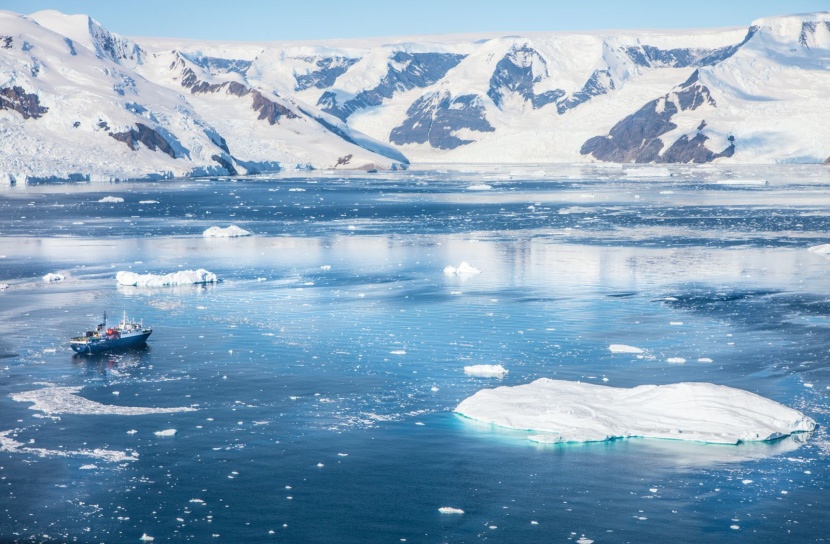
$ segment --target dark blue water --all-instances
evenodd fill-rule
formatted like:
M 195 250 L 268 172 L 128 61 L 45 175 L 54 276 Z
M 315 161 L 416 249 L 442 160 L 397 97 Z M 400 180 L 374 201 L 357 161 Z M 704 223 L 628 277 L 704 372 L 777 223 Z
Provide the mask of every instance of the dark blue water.
M 806 250 L 830 240 L 830 193 L 821 172 L 779 175 L 770 168 L 766 185 L 718 185 L 707 170 L 668 179 L 585 178 L 405 173 L 380 178 L 332 177 L 14 187 L 0 193 L 0 282 L 10 286 L 0 292 L 0 434 L 0 542 L 137 542 L 144 533 L 159 542 L 605 542 L 820 541 L 830 534 L 827 424 L 830 388 L 830 258 Z M 480 426 L 451 412 L 460 401 L 484 387 L 527 383 L 541 376 L 622 386 L 701 380 L 746 389 L 798 409 L 820 422 L 819 431 L 771 443 L 725 446 L 635 439 L 593 444 L 537 445 L 520 433 Z M 123 310 L 155 328 L 146 349 L 93 357 L 72 355 L 68 338 Z M 116 285 L 118 270 L 160 274 L 203 267 L 222 278 L 221 284 L 147 289 Z M 464 365 L 502 364 L 510 371 L 502 380 L 466 376 Z M 205 228 L 235 224 L 255 234 L 237 239 L 204 239 Z M 115 415 L 118 406 L 196 408 L 186 412 Z M 10 396 L 45 389 L 51 413 Z M 464 261 L 483 272 L 465 280 L 441 272 Z M 79 397 L 97 402 L 92 413 L 69 414 L 66 401 Z M 646 357 L 610 353 L 610 343 L 645 348 Z M 48 285 L 40 277 L 55 271 L 67 278 Z M 61 386 L 80 386 L 77 397 L 59 395 Z M 441 514 L 444 506 L 462 509 L 464 514 Z M 119 203 L 98 202 L 107 195 L 125 199 Z M 490 190 L 468 189 L 485 182 Z

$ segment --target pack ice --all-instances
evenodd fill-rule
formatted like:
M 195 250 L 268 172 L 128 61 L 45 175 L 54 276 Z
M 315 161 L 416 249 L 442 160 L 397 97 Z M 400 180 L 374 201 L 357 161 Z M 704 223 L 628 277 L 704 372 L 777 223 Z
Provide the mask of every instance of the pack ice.
M 716 384 L 688 382 L 664 385 L 644 385 L 632 388 L 622 388 L 542 378 L 528 384 L 484 389 L 461 402 L 454 411 L 469 418 L 506 428 L 544 433 L 528 437 L 532 441 L 549 443 L 606 441 L 618 438 L 640 437 L 731 444 L 754 441 L 769 441 L 795 433 L 813 431 L 817 425 L 814 420 L 795 410 L 750 392 Z

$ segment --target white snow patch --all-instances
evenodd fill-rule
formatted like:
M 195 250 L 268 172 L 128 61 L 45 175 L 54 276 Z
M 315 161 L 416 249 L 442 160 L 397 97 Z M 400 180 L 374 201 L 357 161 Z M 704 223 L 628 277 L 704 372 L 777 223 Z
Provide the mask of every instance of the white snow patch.
M 644 350 L 640 348 L 628 345 L 620 344 L 611 344 L 608 349 L 613 353 L 641 354 L 644 353 Z
M 229 227 L 225 228 L 214 226 L 207 229 L 203 232 L 203 237 L 238 237 L 251 236 L 252 233 L 235 225 L 230 225 Z
M 42 277 L 44 282 L 48 283 L 64 281 L 65 279 L 65 275 L 58 273 L 48 273 Z
M 99 203 L 123 203 L 125 199 L 121 197 L 107 196 L 98 200 Z
M 109 405 L 90 400 L 77 395 L 83 388 L 79 386 L 74 387 L 62 386 L 51 386 L 46 388 L 11 394 L 10 397 L 16 402 L 30 402 L 35 403 L 28 408 L 50 414 L 108 415 L 138 415 L 195 411 L 197 408 L 185 407 L 159 408 Z
M 808 251 L 818 254 L 826 255 L 830 255 L 830 244 L 824 244 L 820 245 L 813 246 L 808 248 Z
M 753 441 L 769 441 L 799 432 L 812 431 L 816 425 L 814 420 L 797 411 L 750 392 L 709 383 L 680 383 L 664 385 L 644 385 L 632 388 L 617 388 L 608 386 L 541 378 L 531 383 L 512 387 L 506 386 L 482 390 L 461 402 L 454 411 L 469 418 L 507 428 L 538 431 L 545 434 L 528 437 L 533 441 L 547 443 L 604 441 L 616 438 L 642 437 L 730 444 Z
M 446 276 L 454 276 L 463 279 L 468 279 L 481 273 L 482 272 L 465 261 L 462 261 L 457 268 L 452 266 L 448 266 L 443 269 L 443 274 Z
M 157 287 L 179 285 L 217 283 L 219 280 L 215 274 L 204 269 L 188 270 L 180 271 L 163 275 L 149 274 L 139 274 L 128 271 L 119 271 L 116 275 L 117 284 L 128 286 L 149 287 Z
M 445 506 L 438 509 L 441 514 L 453 514 L 457 515 L 464 514 L 464 510 L 457 508 Z
M 502 377 L 509 372 L 501 365 L 472 365 L 470 366 L 465 366 L 464 369 L 465 374 L 480 377 Z

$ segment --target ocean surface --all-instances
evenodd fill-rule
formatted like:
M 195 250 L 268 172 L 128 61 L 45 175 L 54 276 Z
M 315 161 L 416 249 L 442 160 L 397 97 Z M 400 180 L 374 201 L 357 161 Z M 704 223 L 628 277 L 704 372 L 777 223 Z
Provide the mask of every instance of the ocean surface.
M 830 170 L 816 165 L 758 168 L 501 168 L 368 174 L 295 173 L 240 179 L 38 185 L 0 189 L 0 298 L 0 542 L 250 542 L 345 543 L 580 542 L 822 542 L 830 537 L 830 257 L 807 249 L 830 241 Z M 461 401 L 483 388 L 527 383 L 543 377 L 620 387 L 699 380 L 744 389 L 799 410 L 818 421 L 819 429 L 773 442 L 724 445 L 632 438 L 595 443 L 542 445 L 528 441 L 528 432 L 493 428 L 452 412 Z M 98 324 L 105 310 L 113 324 L 124 312 L 154 329 L 145 349 L 82 357 L 71 352 L 67 340 Z M 115 273 L 163 274 L 203 268 L 218 275 L 220 283 L 149 288 L 118 286 Z M 465 375 L 464 366 L 501 364 L 509 372 L 499 379 Z M 206 228 L 236 225 L 254 234 L 243 238 L 205 238 Z M 482 272 L 469 277 L 446 276 L 444 268 L 466 262 Z M 640 347 L 644 354 L 612 353 L 612 343 Z M 43 281 L 50 272 L 64 276 L 63 281 Z

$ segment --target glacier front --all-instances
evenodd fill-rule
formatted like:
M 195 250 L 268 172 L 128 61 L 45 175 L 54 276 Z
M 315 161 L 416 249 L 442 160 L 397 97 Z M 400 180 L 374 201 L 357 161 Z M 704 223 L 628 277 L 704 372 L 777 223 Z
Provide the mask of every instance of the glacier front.
M 543 443 L 590 442 L 636 437 L 694 441 L 725 444 L 776 440 L 794 433 L 813 431 L 816 426 L 815 421 L 796 410 L 747 391 L 709 383 L 688 382 L 663 385 L 643 385 L 632 388 L 620 388 L 577 382 L 541 378 L 532 383 L 481 390 L 458 404 L 455 412 L 472 419 L 506 428 L 541 433 L 528 436 L 530 440 Z

